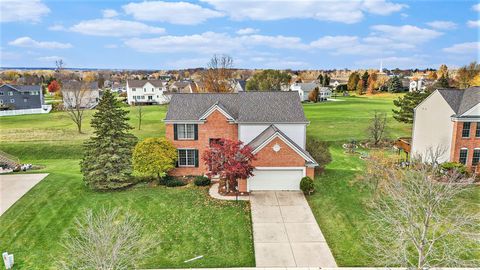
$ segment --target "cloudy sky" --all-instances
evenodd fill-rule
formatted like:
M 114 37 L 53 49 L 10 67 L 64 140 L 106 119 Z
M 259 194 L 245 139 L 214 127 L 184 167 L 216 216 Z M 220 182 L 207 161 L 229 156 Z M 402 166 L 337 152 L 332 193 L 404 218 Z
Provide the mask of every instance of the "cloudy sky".
M 1 0 L 1 34 L 0 61 L 1 67 L 53 67 L 56 59 L 62 58 L 68 67 L 147 69 L 170 69 L 205 66 L 212 54 L 228 54 L 234 58 L 235 68 L 289 68 L 293 69 L 370 68 L 379 67 L 381 58 L 386 68 L 414 68 L 437 67 L 443 63 L 452 66 L 460 66 L 479 58 L 480 4 L 476 1 L 447 0 L 443 1 L 354 0 L 350 1 L 314 0 L 255 1 L 251 0 L 149 1 L 140 2 L 130 1 L 79 0 L 75 1 L 18 0 Z

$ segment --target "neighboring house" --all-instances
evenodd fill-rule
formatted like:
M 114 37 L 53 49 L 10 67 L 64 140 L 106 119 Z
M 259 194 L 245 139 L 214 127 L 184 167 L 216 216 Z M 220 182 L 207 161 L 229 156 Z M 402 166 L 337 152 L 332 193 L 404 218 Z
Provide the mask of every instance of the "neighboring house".
M 325 101 L 332 97 L 332 91 L 330 87 L 320 87 L 319 89 L 319 93 L 318 100 L 321 101 Z
M 246 91 L 246 80 L 233 80 L 232 84 L 233 92 L 236 93 Z
M 0 108 L 12 110 L 40 109 L 42 109 L 44 103 L 41 86 L 39 85 L 16 85 L 4 84 L 0 86 Z
M 95 107 L 98 103 L 100 98 L 100 90 L 98 87 L 98 82 L 94 82 L 86 83 L 79 81 L 68 81 L 63 84 L 61 89 L 63 100 L 63 104 L 65 108 L 72 108 L 77 107 L 91 109 Z
M 439 89 L 434 92 L 415 108 L 411 150 L 413 158 L 421 156 L 426 161 L 432 161 L 429 154 L 430 150 L 441 150 L 442 154 L 438 160 L 440 162 L 460 162 L 475 171 L 480 160 L 480 87 L 473 87 L 462 90 L 454 89 Z
M 166 81 L 156 80 L 127 80 L 126 88 L 127 90 L 127 100 L 128 104 L 132 105 L 137 104 L 165 104 L 169 102 L 170 96 L 167 92 L 166 85 Z
M 426 89 L 426 85 L 424 79 L 424 78 L 414 80 L 412 79 L 409 84 L 409 92 L 424 92 Z
M 318 165 L 305 149 L 306 143 L 306 128 L 309 123 L 305 117 L 297 92 L 289 92 L 277 91 L 273 92 L 206 93 L 182 94 L 173 94 L 165 120 L 166 126 L 166 135 L 173 143 L 178 150 L 178 166 L 169 173 L 176 176 L 195 175 L 202 175 L 208 172 L 208 168 L 201 158 L 205 151 L 213 141 L 222 138 L 241 141 L 252 147 L 257 159 L 253 163 L 255 167 L 252 178 L 239 180 L 239 192 L 246 192 L 257 190 L 299 190 L 299 184 L 302 177 L 307 176 L 314 177 L 314 167 Z
M 127 92 L 126 87 L 127 86 L 117 82 L 114 82 L 111 87 L 112 92 L 117 93 L 125 93 Z
M 176 93 L 193 93 L 198 92 L 198 88 L 196 84 L 193 82 L 189 80 L 185 80 L 183 81 L 177 81 L 173 83 L 173 84 L 169 86 L 169 92 Z
M 316 87 L 320 87 L 321 86 L 317 83 L 313 82 L 308 82 L 310 83 L 294 83 L 290 85 L 290 91 L 297 91 L 300 97 L 301 101 L 308 101 L 309 99 L 308 100 L 309 93 L 315 89 Z

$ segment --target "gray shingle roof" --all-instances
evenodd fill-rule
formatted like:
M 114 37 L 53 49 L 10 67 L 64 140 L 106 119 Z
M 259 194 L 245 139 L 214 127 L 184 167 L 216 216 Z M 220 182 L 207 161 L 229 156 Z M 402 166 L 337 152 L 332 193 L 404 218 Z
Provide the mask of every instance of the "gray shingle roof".
M 307 83 L 297 83 L 297 85 L 299 85 L 303 91 L 308 92 L 312 91 L 315 87 L 319 87 L 319 84 L 318 84 L 314 82 L 311 82 Z
M 480 103 L 480 87 L 471 87 L 463 90 L 457 89 L 438 89 L 439 92 L 453 110 L 457 116 L 460 116 L 472 108 L 476 105 Z
M 315 165 L 317 164 L 315 160 L 313 158 L 306 150 L 302 148 L 292 140 L 290 138 L 274 125 L 272 124 L 261 133 L 248 144 L 254 151 L 257 148 L 270 138 L 277 133 L 281 135 L 283 137 L 299 151 L 303 153 L 305 155 L 314 163 L 310 162 L 309 161 L 310 164 Z
M 39 91 L 41 91 L 41 86 L 39 85 L 16 85 L 4 84 L 19 91 L 20 92 Z
M 144 86 L 147 82 L 151 83 L 154 87 L 162 87 L 163 85 L 163 81 L 161 80 L 127 80 L 129 87 L 136 87 L 140 88 Z
M 197 120 L 212 106 L 218 102 L 237 122 L 244 123 L 303 123 L 307 122 L 301 104 L 298 92 L 292 91 L 280 92 L 282 91 L 273 91 L 271 92 L 251 92 L 229 93 L 204 93 L 182 94 L 173 94 L 165 120 L 170 121 L 180 120 L 187 121 L 193 121 Z

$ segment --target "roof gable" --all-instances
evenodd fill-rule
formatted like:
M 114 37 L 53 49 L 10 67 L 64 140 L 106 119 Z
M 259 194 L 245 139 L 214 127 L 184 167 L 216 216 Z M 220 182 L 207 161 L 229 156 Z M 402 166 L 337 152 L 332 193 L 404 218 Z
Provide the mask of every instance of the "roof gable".
M 218 111 L 224 115 L 228 120 L 234 120 L 234 117 L 230 114 L 228 112 L 224 106 L 217 102 L 211 107 L 201 116 L 199 120 L 206 120 L 214 111 Z
M 480 103 L 480 87 L 471 87 L 463 90 L 457 89 L 438 89 L 438 91 L 455 113 L 455 115 L 459 117 L 463 115 L 474 107 Z
M 145 84 L 149 83 L 153 86 L 158 88 L 163 86 L 163 81 L 161 80 L 127 80 L 127 83 L 129 87 L 141 88 L 145 86 Z

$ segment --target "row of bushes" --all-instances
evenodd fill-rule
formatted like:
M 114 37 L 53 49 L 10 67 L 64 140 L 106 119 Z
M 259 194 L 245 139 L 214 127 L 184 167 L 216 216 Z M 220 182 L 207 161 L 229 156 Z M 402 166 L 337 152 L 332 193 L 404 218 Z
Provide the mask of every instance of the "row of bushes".
M 189 181 L 189 179 L 184 179 L 168 175 L 163 177 L 159 180 L 155 178 L 142 176 L 144 177 L 136 177 L 136 182 L 139 183 L 144 182 L 142 183 L 154 182 L 158 181 L 159 185 L 170 187 L 176 187 L 185 186 Z M 204 176 L 195 176 L 193 180 L 193 183 L 197 186 L 208 186 L 211 184 L 211 180 L 208 177 Z

